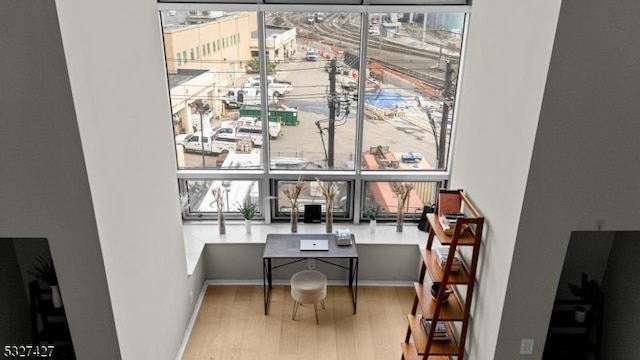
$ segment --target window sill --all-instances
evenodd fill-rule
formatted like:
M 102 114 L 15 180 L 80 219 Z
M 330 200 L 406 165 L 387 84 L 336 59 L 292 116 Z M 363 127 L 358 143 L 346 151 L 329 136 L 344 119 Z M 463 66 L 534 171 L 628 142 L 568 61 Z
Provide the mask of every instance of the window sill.
M 217 223 L 202 223 L 184 223 L 183 228 L 188 274 L 193 274 L 194 270 L 206 244 L 264 244 L 268 233 L 290 233 L 290 223 L 265 224 L 260 222 L 252 223 L 251 234 L 246 234 L 244 224 L 240 222 L 228 222 L 226 228 L 226 234 L 219 236 Z M 402 232 L 396 232 L 396 223 L 377 223 L 375 233 L 371 234 L 369 222 L 356 225 L 345 223 L 334 223 L 334 231 L 343 228 L 347 228 L 354 234 L 357 244 L 364 245 L 410 245 L 414 244 L 424 247 L 429 233 L 418 230 L 416 223 L 406 223 Z M 298 223 L 298 234 L 325 233 L 325 224 L 312 224 Z

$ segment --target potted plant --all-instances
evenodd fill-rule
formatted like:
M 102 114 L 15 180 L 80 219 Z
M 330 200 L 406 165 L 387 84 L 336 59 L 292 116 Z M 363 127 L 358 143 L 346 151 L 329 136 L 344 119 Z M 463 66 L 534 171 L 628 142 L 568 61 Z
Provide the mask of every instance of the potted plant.
M 46 283 L 51 287 L 52 293 L 52 299 L 53 305 L 56 309 L 62 307 L 62 302 L 60 292 L 59 292 L 57 276 L 55 270 L 52 259 L 50 257 L 46 258 L 42 256 L 38 256 L 36 259 L 36 263 L 33 269 L 28 271 L 31 275 L 40 280 Z
M 377 220 L 376 220 L 381 210 L 380 204 L 374 203 L 373 204 L 366 207 L 363 211 L 363 216 L 369 219 L 370 223 L 370 233 L 375 233 L 375 231 Z
M 581 278 L 581 282 L 580 286 L 576 285 L 577 284 L 568 283 L 570 289 L 576 298 L 580 299 L 587 303 L 591 303 L 598 300 L 601 296 L 601 292 L 599 284 L 593 279 L 589 280 L 587 273 L 582 273 Z M 577 322 L 581 323 L 585 321 L 587 310 L 585 306 L 579 305 L 574 308 L 574 318 Z
M 255 215 L 257 211 L 257 204 L 249 200 L 246 200 L 242 203 L 237 206 L 238 211 L 240 212 L 244 219 L 246 233 L 249 234 L 251 233 L 251 221 Z

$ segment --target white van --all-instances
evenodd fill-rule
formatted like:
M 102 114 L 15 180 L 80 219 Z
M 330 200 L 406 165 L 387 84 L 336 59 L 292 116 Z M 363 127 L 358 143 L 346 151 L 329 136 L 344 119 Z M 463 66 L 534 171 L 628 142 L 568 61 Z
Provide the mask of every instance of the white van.
M 253 146 L 259 147 L 263 145 L 262 132 L 262 128 L 257 126 L 244 126 L 236 124 L 224 124 L 218 131 L 216 135 L 217 139 L 229 141 L 234 141 L 238 139 L 245 138 L 247 137 L 251 139 Z
M 308 61 L 314 61 L 318 58 L 317 57 L 315 50 L 311 49 L 310 49 L 307 51 L 306 58 Z

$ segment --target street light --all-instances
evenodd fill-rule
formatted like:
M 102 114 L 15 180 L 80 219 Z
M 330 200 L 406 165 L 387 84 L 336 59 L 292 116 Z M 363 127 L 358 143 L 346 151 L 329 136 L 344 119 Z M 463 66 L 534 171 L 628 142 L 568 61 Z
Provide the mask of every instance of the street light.
M 203 115 L 210 110 L 210 106 L 206 103 L 201 100 L 202 99 L 198 99 L 192 104 L 195 106 L 196 110 L 200 115 L 200 137 L 202 149 L 202 165 L 205 166 L 205 143 L 203 138 L 205 137 Z

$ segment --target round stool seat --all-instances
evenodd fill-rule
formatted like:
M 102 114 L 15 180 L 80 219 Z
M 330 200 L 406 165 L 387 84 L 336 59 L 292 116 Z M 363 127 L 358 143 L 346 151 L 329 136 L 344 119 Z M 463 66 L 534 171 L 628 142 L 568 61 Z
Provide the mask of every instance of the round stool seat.
M 313 270 L 304 270 L 306 271 L 301 271 L 293 275 L 291 279 L 291 294 L 294 299 L 295 300 L 302 304 L 309 304 L 316 303 L 322 300 L 326 297 L 327 279 L 325 275 L 320 272 Z
M 318 271 L 312 270 L 304 270 L 293 275 L 291 279 L 291 296 L 295 301 L 293 318 L 294 320 L 298 304 L 314 304 L 314 308 L 316 311 L 316 321 L 318 321 L 317 314 L 316 303 L 321 302 L 324 309 L 324 301 L 327 291 L 327 279 L 325 275 Z

